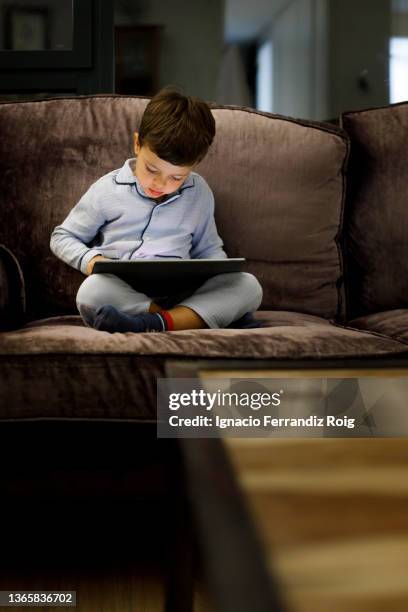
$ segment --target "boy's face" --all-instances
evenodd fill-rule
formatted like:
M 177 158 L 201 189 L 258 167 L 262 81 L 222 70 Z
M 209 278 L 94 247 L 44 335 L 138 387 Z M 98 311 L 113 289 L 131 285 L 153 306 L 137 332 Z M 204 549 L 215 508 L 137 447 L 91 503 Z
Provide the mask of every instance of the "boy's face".
M 195 166 L 176 166 L 160 158 L 146 145 L 140 146 L 137 131 L 134 134 L 134 148 L 137 159 L 134 173 L 139 181 L 143 189 L 148 196 L 157 199 L 177 191 L 185 181 Z

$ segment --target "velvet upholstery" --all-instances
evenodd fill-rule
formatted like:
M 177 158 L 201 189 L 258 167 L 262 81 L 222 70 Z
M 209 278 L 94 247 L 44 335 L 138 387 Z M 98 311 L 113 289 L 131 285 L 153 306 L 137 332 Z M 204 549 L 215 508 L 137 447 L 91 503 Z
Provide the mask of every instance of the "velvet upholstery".
M 402 352 L 408 349 L 403 344 L 375 333 L 358 333 L 315 316 L 298 313 L 274 311 L 259 311 L 256 317 L 262 321 L 262 327 L 251 329 L 214 329 L 188 330 L 162 334 L 107 333 L 84 326 L 79 316 L 54 317 L 29 323 L 20 329 L 0 335 L 0 354 L 17 355 L 36 355 L 49 353 L 55 356 L 69 354 L 101 355 L 101 359 L 106 359 L 108 355 L 169 356 L 213 358 L 273 358 L 280 359 L 329 358 L 353 356 L 365 356 L 370 354 L 383 355 L 389 352 Z
M 206 358 L 259 359 L 313 359 L 338 358 L 397 355 L 407 352 L 408 344 L 370 331 L 362 332 L 335 325 L 320 317 L 289 312 L 258 312 L 258 318 L 263 321 L 263 327 L 247 330 L 230 329 L 218 330 L 191 330 L 161 334 L 112 334 L 95 330 L 84 326 L 79 316 L 55 317 L 27 324 L 21 329 L 0 334 L 0 367 L 4 384 L 0 386 L 0 404 L 2 408 L 2 418 L 54 418 L 129 419 L 133 421 L 155 420 L 156 414 L 156 379 L 164 376 L 164 363 L 167 358 L 192 359 Z
M 249 259 L 247 270 L 257 276 L 264 290 L 262 309 L 291 310 L 331 318 L 342 314 L 342 263 L 338 240 L 342 221 L 348 142 L 347 136 L 334 127 L 235 107 L 226 107 L 213 110 L 217 126 L 217 134 L 214 144 L 198 169 L 213 187 L 217 206 L 217 219 L 229 256 L 245 256 Z
M 26 281 L 28 316 L 33 319 L 43 316 L 65 313 L 76 313 L 75 298 L 76 292 L 84 276 L 55 257 L 49 247 L 50 233 L 55 226 L 62 221 L 91 183 L 104 174 L 122 165 L 125 157 L 132 155 L 132 135 L 146 104 L 145 99 L 117 98 L 116 103 L 109 97 L 101 97 L 0 104 L 0 198 L 4 218 L 11 221 L 0 228 L 0 241 L 12 247 L 22 265 Z
M 25 285 L 22 271 L 18 261 L 11 251 L 3 245 L 0 245 L 0 331 L 3 331 L 17 328 L 23 324 L 25 312 Z
M 408 158 L 407 152 L 408 102 L 385 107 L 346 113 L 342 115 L 342 124 L 349 134 L 351 141 L 351 153 L 348 174 L 348 190 L 344 234 L 347 281 L 348 318 L 354 318 L 379 312 L 408 307 L 408 205 Z
M 385 311 L 363 316 L 352 320 L 347 324 L 353 328 L 365 331 L 372 331 L 394 339 L 404 343 L 408 344 L 408 309 L 398 309 L 394 310 Z
M 340 129 L 326 125 L 276 116 L 236 107 L 213 108 L 218 133 L 209 154 L 198 169 L 208 181 L 215 194 L 217 223 L 229 257 L 245 256 L 248 260 L 247 269 L 258 277 L 264 289 L 263 308 L 298 311 L 330 318 L 339 314 L 342 307 L 341 298 L 342 265 L 338 242 L 342 216 L 348 139 Z M 29 318 L 76 313 L 75 295 L 84 276 L 57 259 L 48 248 L 51 230 L 63 220 L 92 182 L 104 174 L 121 166 L 126 158 L 132 156 L 132 133 L 137 127 L 148 99 L 133 97 L 96 96 L 54 100 L 0 104 L 0 195 L 4 217 L 13 221 L 0 227 L 0 240 L 12 245 L 22 263 L 27 283 Z

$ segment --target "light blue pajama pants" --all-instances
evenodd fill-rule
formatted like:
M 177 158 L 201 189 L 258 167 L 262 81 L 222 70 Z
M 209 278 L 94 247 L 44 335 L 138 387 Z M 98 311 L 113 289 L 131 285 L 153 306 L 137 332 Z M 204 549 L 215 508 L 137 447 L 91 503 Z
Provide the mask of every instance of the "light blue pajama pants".
M 85 279 L 79 288 L 76 298 L 77 307 L 86 324 L 87 308 L 94 310 L 101 306 L 109 304 L 124 313 L 132 315 L 148 312 L 152 300 L 164 308 L 170 308 L 176 305 L 187 306 L 196 312 L 205 322 L 209 328 L 224 328 L 247 313 L 256 311 L 260 305 L 262 298 L 262 289 L 256 277 L 251 274 L 243 272 L 220 274 L 209 279 L 190 295 L 186 297 L 169 296 L 169 298 L 153 298 L 137 291 L 124 281 L 113 274 L 92 274 Z

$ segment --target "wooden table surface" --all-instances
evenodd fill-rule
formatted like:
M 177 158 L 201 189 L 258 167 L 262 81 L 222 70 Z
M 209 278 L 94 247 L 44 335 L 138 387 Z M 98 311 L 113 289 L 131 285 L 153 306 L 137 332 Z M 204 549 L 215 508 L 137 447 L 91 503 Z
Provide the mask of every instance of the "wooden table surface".
M 293 612 L 401 612 L 408 610 L 408 439 L 397 438 L 323 439 L 252 439 L 226 438 L 224 443 L 240 484 L 243 490 L 267 556 L 271 572 L 281 583 L 288 608 Z
M 406 612 L 408 608 L 408 438 L 356 438 L 327 437 L 267 438 L 229 438 L 221 442 L 237 486 L 237 509 L 242 498 L 252 522 L 242 521 L 241 528 L 255 533 L 263 551 L 271 578 L 283 600 L 284 609 L 290 612 Z M 407 359 L 393 360 L 326 360 L 322 363 L 235 361 L 168 362 L 166 370 L 168 378 L 219 378 L 361 377 L 408 378 Z M 398 403 L 404 409 L 405 393 L 398 392 Z M 234 523 L 236 518 L 231 509 L 230 522 Z M 209 470 L 214 468 L 208 459 Z

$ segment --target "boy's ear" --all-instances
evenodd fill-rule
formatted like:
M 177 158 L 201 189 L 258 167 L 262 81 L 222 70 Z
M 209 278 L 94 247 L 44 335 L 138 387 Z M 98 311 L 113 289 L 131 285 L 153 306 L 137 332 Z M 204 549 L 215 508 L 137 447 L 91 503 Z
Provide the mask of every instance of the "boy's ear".
M 139 139 L 138 136 L 138 132 L 134 132 L 134 150 L 136 155 L 139 153 L 140 149 Z

